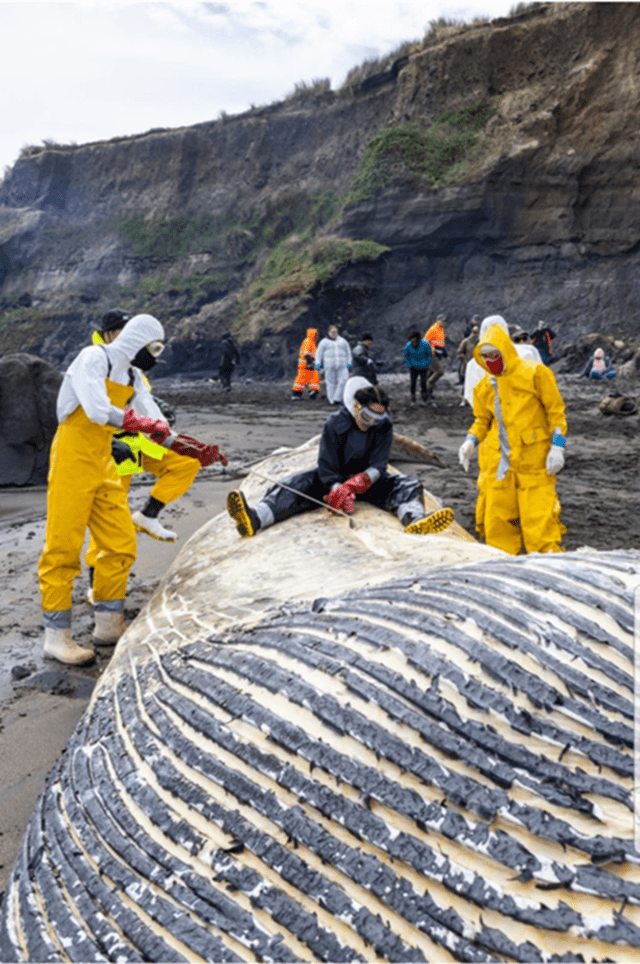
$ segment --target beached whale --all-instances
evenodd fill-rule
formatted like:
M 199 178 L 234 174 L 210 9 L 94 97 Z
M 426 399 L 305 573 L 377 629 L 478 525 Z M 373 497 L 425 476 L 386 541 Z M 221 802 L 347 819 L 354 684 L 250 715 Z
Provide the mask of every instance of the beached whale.
M 1 961 L 367 961 L 637 961 L 640 953 L 640 856 L 633 840 L 634 594 L 640 579 L 640 553 L 591 551 L 514 558 L 476 543 L 458 527 L 425 537 L 406 535 L 395 517 L 362 503 L 350 523 L 319 509 L 241 541 L 227 515 L 216 517 L 189 540 L 150 602 L 122 639 L 33 814 L 7 888 L 0 918 Z M 312 464 L 317 449 L 310 446 L 266 460 L 241 485 L 251 501 L 276 477 Z

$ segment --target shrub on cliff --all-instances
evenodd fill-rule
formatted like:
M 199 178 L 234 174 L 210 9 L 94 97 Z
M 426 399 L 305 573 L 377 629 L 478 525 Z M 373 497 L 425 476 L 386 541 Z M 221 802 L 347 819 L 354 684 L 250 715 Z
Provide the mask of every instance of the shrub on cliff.
M 396 127 L 388 128 L 378 133 L 367 145 L 359 169 L 352 182 L 346 200 L 347 204 L 365 200 L 394 181 L 408 177 L 414 177 L 427 183 L 438 184 L 460 172 L 453 169 L 466 159 L 478 141 L 478 134 L 497 111 L 497 107 L 477 105 L 456 111 L 447 111 L 436 116 L 426 129 L 415 121 Z

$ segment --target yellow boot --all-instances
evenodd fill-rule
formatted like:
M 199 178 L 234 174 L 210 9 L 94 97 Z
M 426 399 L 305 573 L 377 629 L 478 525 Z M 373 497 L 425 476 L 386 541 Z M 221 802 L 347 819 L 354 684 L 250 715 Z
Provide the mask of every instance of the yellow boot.
M 229 514 L 236 524 L 237 530 L 241 537 L 246 538 L 252 537 L 260 529 L 260 521 L 255 511 L 250 508 L 240 490 L 232 490 L 227 497 L 227 509 Z
M 452 522 L 454 518 L 454 513 L 452 509 L 447 507 L 433 512 L 426 516 L 411 523 L 405 527 L 405 532 L 411 534 L 418 534 L 423 535 L 433 533 L 438 533 L 446 529 Z

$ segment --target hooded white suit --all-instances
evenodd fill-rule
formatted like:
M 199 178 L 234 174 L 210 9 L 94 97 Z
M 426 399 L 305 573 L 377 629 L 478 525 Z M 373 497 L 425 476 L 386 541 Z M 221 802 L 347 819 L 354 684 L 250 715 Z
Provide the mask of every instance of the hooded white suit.
M 134 398 L 138 412 L 161 420 L 162 415 L 150 396 L 139 371 L 131 366 L 131 362 L 141 348 L 164 337 L 163 325 L 150 315 L 139 315 L 130 320 L 120 335 L 109 345 L 91 345 L 82 350 L 66 372 L 57 400 L 58 428 L 51 447 L 47 500 L 47 522 L 45 544 L 38 570 L 43 603 L 45 628 L 62 630 L 70 626 L 73 579 L 81 570 L 80 557 L 87 527 L 100 551 L 94 574 L 93 595 L 96 611 L 119 612 L 123 611 L 128 573 L 136 554 L 136 537 L 126 498 L 111 457 L 111 445 L 114 428 L 122 426 L 125 407 L 131 407 Z

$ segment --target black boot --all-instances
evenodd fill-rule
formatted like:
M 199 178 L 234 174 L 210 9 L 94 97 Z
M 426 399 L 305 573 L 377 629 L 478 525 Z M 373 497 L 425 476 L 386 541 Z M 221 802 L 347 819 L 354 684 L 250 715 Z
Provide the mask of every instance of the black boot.
M 246 538 L 254 536 L 260 528 L 261 523 L 257 514 L 247 503 L 244 496 L 240 490 L 232 490 L 227 497 L 227 508 L 228 512 L 236 524 L 237 530 L 241 537 Z

